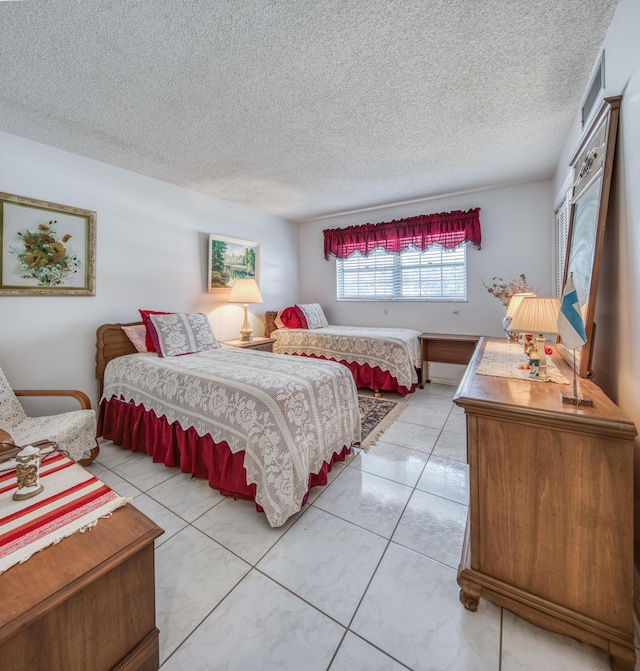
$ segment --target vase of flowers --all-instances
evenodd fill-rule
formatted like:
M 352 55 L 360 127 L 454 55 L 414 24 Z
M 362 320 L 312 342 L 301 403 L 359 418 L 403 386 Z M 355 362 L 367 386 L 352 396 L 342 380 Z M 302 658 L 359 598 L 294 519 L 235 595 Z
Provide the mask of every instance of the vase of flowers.
M 493 276 L 491 284 L 487 284 L 483 279 L 482 282 L 489 293 L 497 298 L 502 303 L 505 308 L 508 308 L 512 297 L 516 294 L 527 294 L 535 296 L 538 290 L 530 285 L 527 281 L 525 274 L 520 274 L 507 280 L 498 276 Z M 506 315 L 503 319 L 503 328 L 508 340 L 511 342 L 518 338 L 509 328 L 513 317 Z

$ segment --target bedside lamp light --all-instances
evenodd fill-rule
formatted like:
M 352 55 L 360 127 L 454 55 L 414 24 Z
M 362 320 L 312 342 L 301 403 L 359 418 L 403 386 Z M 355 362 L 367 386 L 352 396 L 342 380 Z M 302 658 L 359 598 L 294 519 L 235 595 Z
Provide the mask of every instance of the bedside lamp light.
M 518 339 L 518 334 L 510 326 L 517 309 L 524 298 L 529 297 L 535 297 L 536 293 L 516 293 L 511 297 L 505 317 L 503 319 L 503 327 L 509 342 L 516 342 Z
M 516 332 L 538 334 L 536 342 L 536 349 L 539 365 L 532 368 L 533 377 L 537 377 L 544 380 L 548 379 L 546 355 L 544 349 L 545 338 L 543 334 L 557 335 L 557 321 L 560 304 L 558 298 L 548 297 L 524 297 L 516 310 L 509 329 Z M 534 368 L 539 368 L 535 372 Z
M 263 300 L 256 282 L 254 279 L 246 278 L 241 279 L 237 279 L 232 287 L 231 292 L 227 301 L 233 303 L 242 303 L 244 310 L 244 321 L 240 332 L 242 341 L 251 341 L 253 330 L 248 321 L 248 303 L 262 303 Z

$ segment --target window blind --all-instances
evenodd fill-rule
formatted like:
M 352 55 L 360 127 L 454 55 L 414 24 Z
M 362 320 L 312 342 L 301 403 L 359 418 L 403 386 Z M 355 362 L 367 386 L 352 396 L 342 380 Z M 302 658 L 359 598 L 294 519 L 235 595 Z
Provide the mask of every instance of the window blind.
M 366 256 L 356 252 L 344 259 L 338 258 L 336 263 L 338 300 L 466 300 L 466 246 L 461 246 L 451 251 L 434 246 L 424 251 L 411 246 L 400 253 L 392 253 L 378 247 Z

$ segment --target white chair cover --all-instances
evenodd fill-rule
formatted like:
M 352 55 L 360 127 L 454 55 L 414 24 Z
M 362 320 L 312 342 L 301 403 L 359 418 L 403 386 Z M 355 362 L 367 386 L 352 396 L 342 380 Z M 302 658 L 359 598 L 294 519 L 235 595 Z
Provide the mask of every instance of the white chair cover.
M 47 439 L 56 442 L 60 448 L 68 453 L 71 458 L 77 461 L 83 458 L 87 452 L 96 446 L 96 416 L 94 410 L 86 409 L 67 412 L 55 415 L 38 417 L 28 417 L 0 367 L 0 427 L 10 433 L 16 445 L 22 446 L 34 442 Z

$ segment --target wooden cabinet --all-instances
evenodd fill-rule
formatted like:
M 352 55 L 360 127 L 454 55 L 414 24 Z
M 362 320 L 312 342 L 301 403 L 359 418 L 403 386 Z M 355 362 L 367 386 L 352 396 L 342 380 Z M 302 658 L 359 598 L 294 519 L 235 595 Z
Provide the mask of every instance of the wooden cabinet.
M 12 671 L 106 671 L 113 668 L 119 671 L 153 671 L 159 668 L 158 631 L 155 624 L 154 540 L 163 531 L 128 503 L 84 533 L 76 533 L 32 556 L 27 562 L 13 566 L 0 576 L 0 590 L 2 605 L 0 612 L 0 667 Z
M 572 391 L 570 385 L 478 375 L 476 371 L 486 344 L 482 340 L 453 401 L 466 411 L 470 493 L 469 514 L 458 578 L 461 602 L 473 612 L 482 596 L 542 627 L 574 637 L 609 651 L 612 669 L 633 670 L 635 663 L 633 628 L 633 442 L 636 432 L 634 424 L 589 380 L 579 379 L 579 392 L 594 399 L 593 408 L 563 404 L 560 393 Z M 553 361 L 569 379 L 573 376 L 570 368 L 554 353 Z
M 260 337 L 256 337 L 249 341 L 245 341 L 238 339 L 222 341 L 222 344 L 235 347 L 252 349 L 262 351 L 272 352 L 275 339 Z

